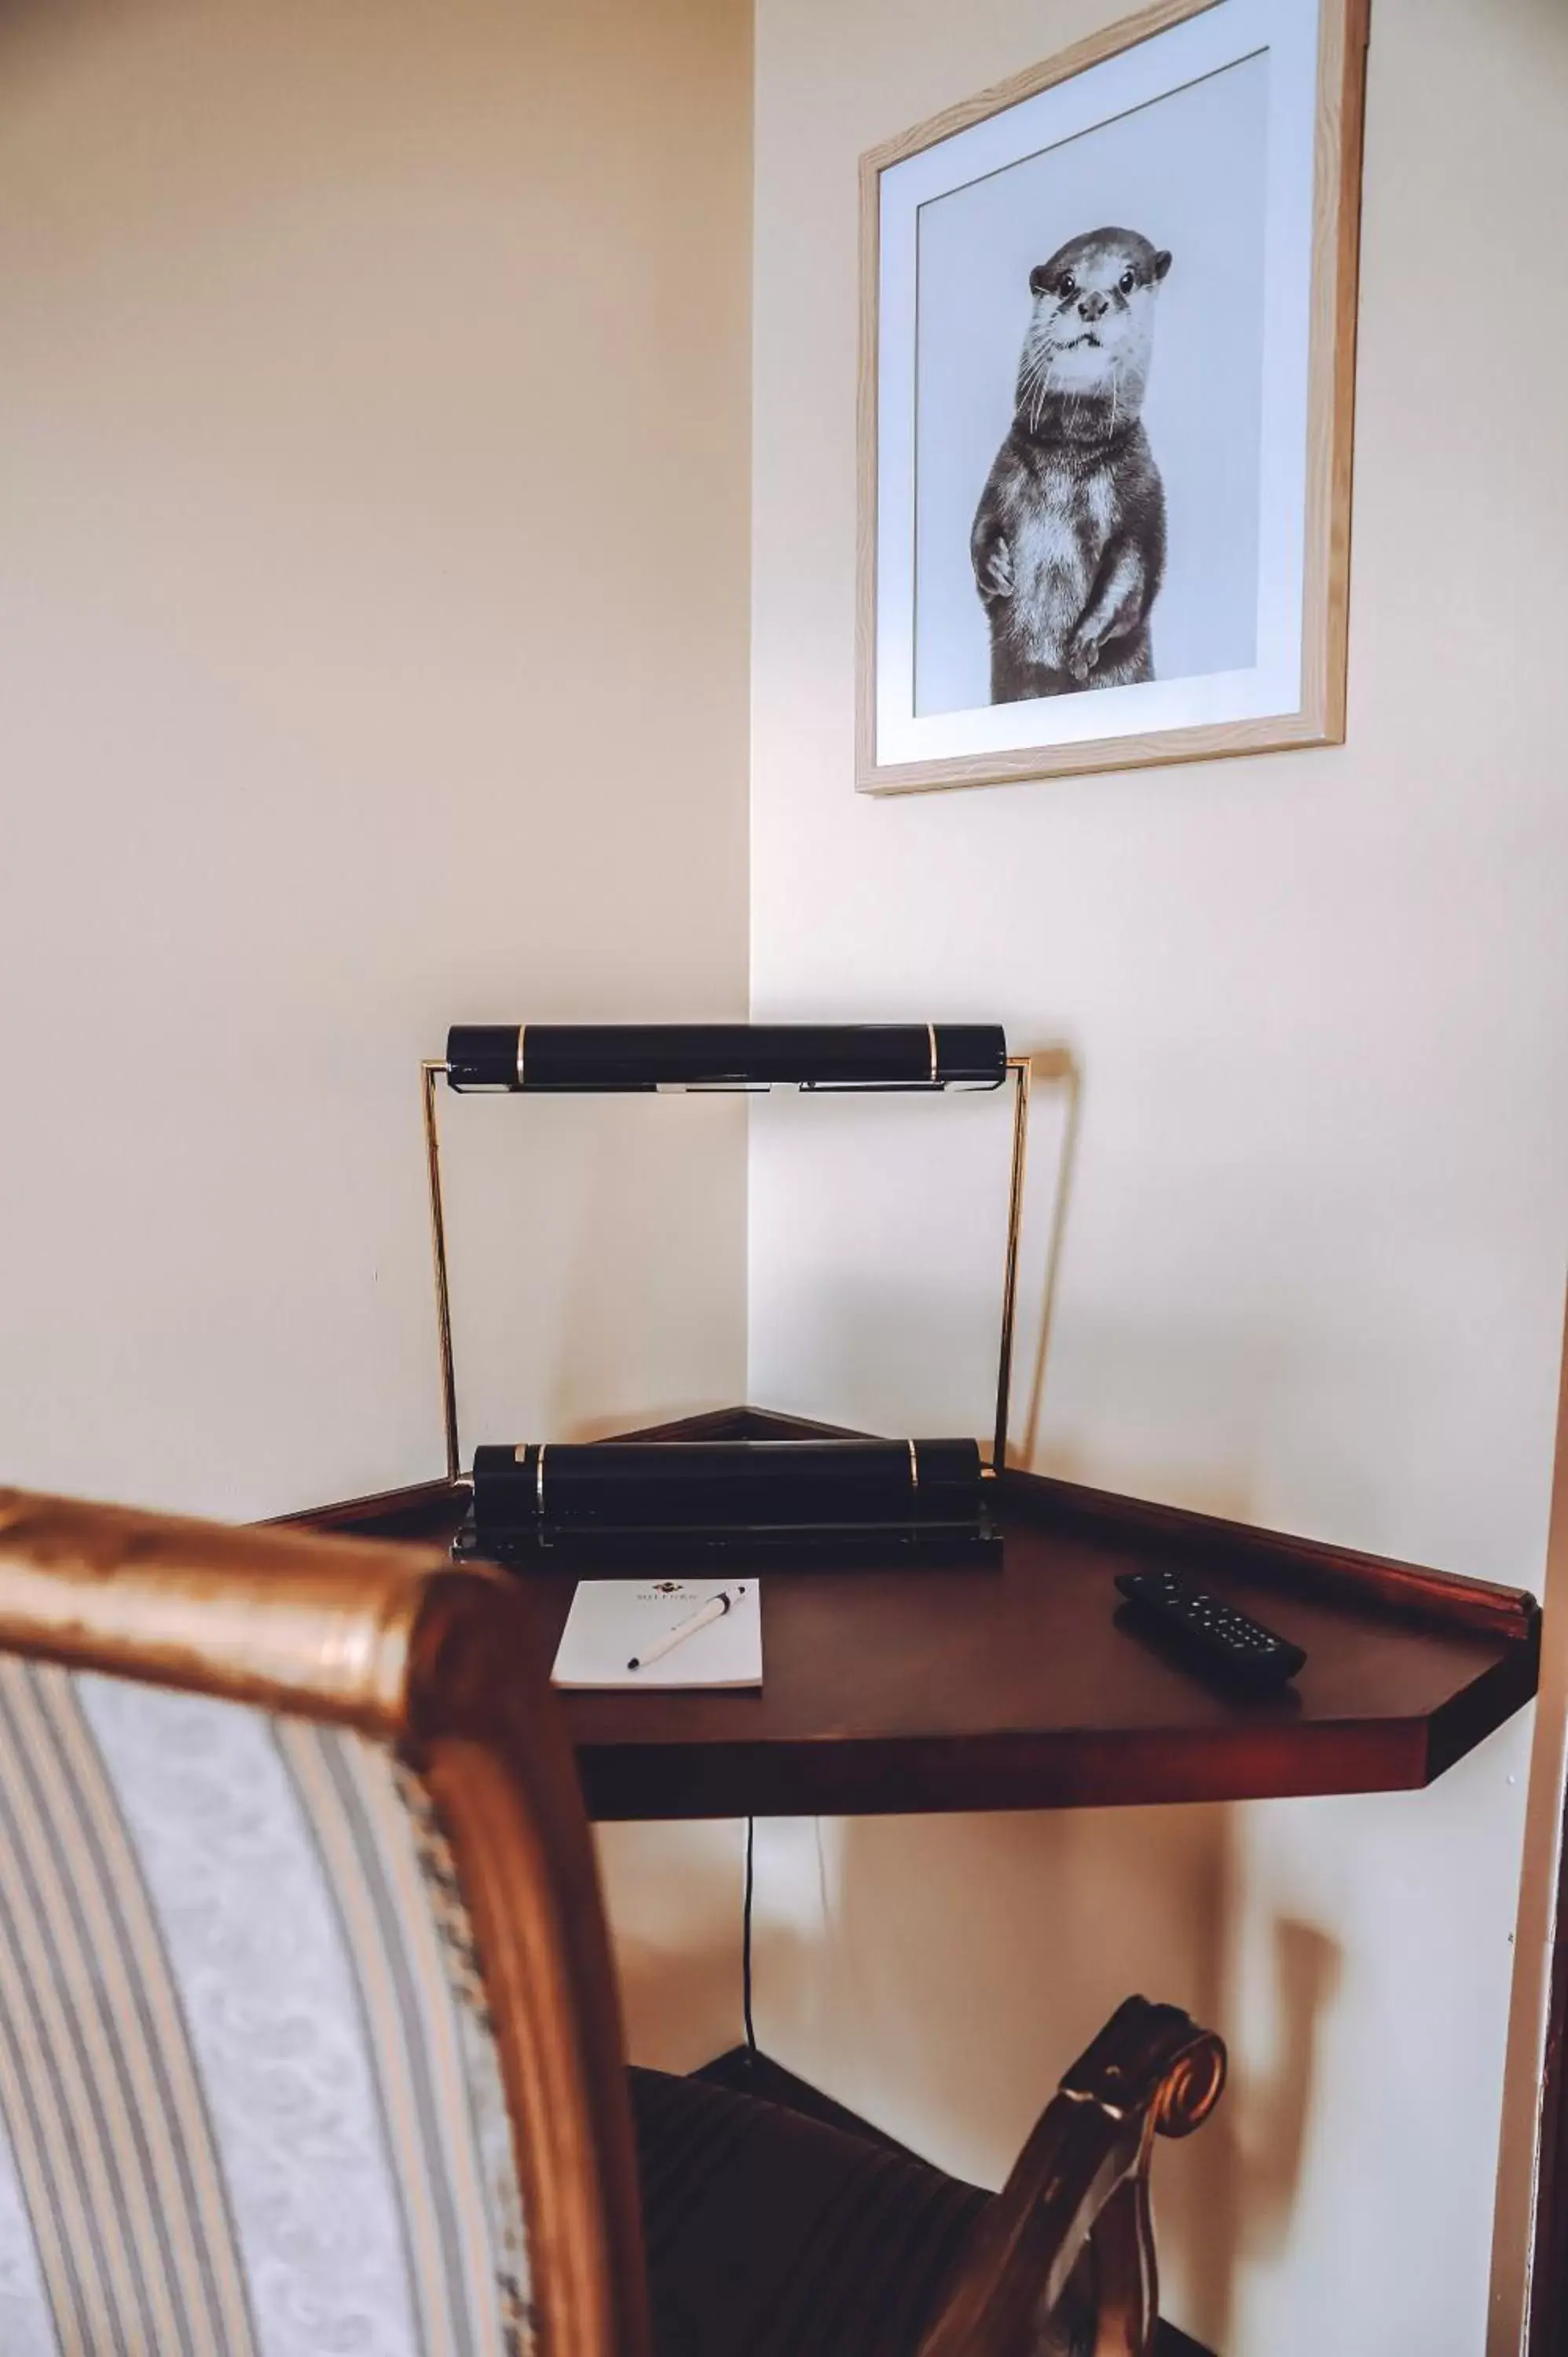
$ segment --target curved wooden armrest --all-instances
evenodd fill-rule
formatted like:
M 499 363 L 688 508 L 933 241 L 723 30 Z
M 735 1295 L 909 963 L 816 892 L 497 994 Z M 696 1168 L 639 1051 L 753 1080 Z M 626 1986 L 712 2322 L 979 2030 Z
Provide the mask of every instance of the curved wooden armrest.
M 1211 2112 L 1225 2084 L 1224 2043 L 1179 2009 L 1134 1996 L 1125 2002 L 1062 2081 L 999 2195 L 981 2221 L 943 2312 L 923 2341 L 918 2357 L 1034 2357 L 1050 2346 L 1049 2325 L 1077 2269 L 1086 2270 L 1094 2321 L 1092 2341 L 1072 2344 L 1098 2357 L 1149 2357 L 1157 2319 L 1157 2286 L 1148 2189 L 1153 2136 L 1190 2134 Z

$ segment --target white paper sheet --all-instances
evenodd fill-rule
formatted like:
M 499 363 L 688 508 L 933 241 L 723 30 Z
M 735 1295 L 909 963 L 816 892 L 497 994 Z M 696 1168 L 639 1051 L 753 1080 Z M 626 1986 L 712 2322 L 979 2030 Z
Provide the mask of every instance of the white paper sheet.
M 580 1580 L 554 1661 L 553 1683 L 562 1688 L 668 1689 L 760 1687 L 763 1677 L 759 1584 L 758 1580 Z M 627 1663 L 725 1589 L 736 1597 L 730 1611 L 692 1634 L 660 1659 L 639 1670 L 629 1670 Z

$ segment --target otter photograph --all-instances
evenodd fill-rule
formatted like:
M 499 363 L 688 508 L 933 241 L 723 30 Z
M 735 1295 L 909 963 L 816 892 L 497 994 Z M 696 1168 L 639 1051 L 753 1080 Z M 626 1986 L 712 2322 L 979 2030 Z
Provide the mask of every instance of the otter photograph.
M 1135 18 L 938 114 L 863 158 L 856 782 L 872 792 L 987 782 L 1338 740 L 1343 736 L 1355 253 L 1359 119 L 1345 98 L 1358 0 L 1172 0 L 1177 13 L 1155 33 Z
M 1267 59 L 1257 56 L 923 207 L 918 224 L 918 418 L 915 479 L 915 710 L 926 715 L 1249 667 L 1255 656 L 1263 303 L 1263 175 Z
M 991 634 L 991 701 L 998 703 L 1154 679 L 1149 618 L 1164 577 L 1166 533 L 1163 482 L 1141 420 L 1153 336 L 1153 301 L 1173 257 L 1136 233 L 1108 227 L 1073 239 L 1029 275 L 1034 311 L 1018 367 L 1013 422 L 985 484 L 971 533 L 971 557 Z

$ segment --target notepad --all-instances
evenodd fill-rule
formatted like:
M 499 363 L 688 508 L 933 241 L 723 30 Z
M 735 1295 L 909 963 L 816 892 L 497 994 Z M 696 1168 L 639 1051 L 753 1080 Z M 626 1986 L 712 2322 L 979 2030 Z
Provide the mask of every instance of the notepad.
M 758 1687 L 763 1681 L 759 1581 L 736 1582 L 733 1577 L 690 1581 L 665 1579 L 579 1581 L 555 1659 L 552 1683 L 562 1688 L 671 1689 Z M 662 1657 L 636 1672 L 627 1663 L 718 1593 L 745 1587 L 727 1614 L 694 1632 Z

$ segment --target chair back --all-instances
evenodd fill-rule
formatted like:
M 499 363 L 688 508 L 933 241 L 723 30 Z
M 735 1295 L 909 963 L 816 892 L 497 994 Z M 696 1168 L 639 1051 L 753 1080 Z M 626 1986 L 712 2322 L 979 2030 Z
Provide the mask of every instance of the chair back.
M 454 1568 L 427 1550 L 216 1525 L 0 1491 L 0 2346 L 12 2357 L 310 2357 L 359 2350 L 393 2357 L 647 2357 L 643 2270 L 616 1994 L 593 1857 L 570 1751 L 520 1600 L 502 1576 Z

